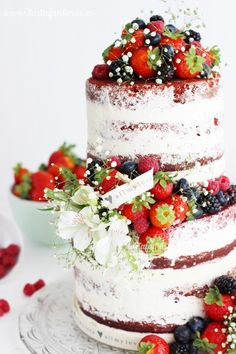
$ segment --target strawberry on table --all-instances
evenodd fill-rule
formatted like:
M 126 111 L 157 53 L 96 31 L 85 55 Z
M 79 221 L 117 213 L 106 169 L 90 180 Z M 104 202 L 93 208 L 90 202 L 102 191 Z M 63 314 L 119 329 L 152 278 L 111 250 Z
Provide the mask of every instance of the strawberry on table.
M 153 256 L 162 255 L 166 250 L 168 246 L 169 242 L 169 236 L 165 231 L 153 226 L 152 226 L 148 228 L 148 230 L 141 234 L 139 238 L 139 243 L 141 248 L 144 252 Z
M 150 220 L 152 224 L 158 228 L 163 229 L 165 229 L 170 227 L 174 224 L 175 218 L 176 220 L 175 212 L 172 205 L 167 204 L 164 200 L 163 202 L 159 202 L 153 205 L 150 211 Z
M 136 206 L 135 204 L 124 204 L 121 208 L 121 214 L 124 216 L 132 222 L 133 222 L 138 218 L 145 217 L 147 220 L 149 212 L 148 209 L 141 205 L 137 207 Z
M 162 201 L 171 196 L 173 189 L 173 184 L 171 176 L 168 173 L 164 172 L 157 172 L 154 177 L 154 181 L 155 185 L 154 186 L 150 191 L 154 196 L 154 198 L 158 201 Z
M 200 75 L 200 74 L 203 70 L 205 61 L 204 57 L 197 54 L 196 47 L 191 45 L 190 49 L 184 52 L 179 52 L 175 55 L 174 59 L 174 63 L 176 70 L 175 69 L 175 74 L 178 78 L 185 79 L 191 79 L 195 78 Z
M 23 177 L 27 174 L 29 174 L 29 170 L 23 167 L 21 163 L 19 163 L 13 168 L 14 172 L 15 183 L 16 185 L 21 183 L 22 181 L 23 183 Z
M 169 354 L 170 351 L 169 346 L 165 340 L 160 337 L 156 335 L 148 335 L 141 339 L 141 340 L 138 345 L 138 354 Z
M 46 187 L 53 190 L 55 188 L 54 177 L 53 175 L 45 171 L 39 171 L 34 173 L 31 176 L 32 189 L 30 195 L 31 193 L 31 199 L 37 201 L 45 201 L 46 199 L 44 195 L 44 191 Z
M 151 50 L 147 47 L 141 47 L 134 52 L 130 60 L 130 63 L 135 73 L 140 77 L 145 78 L 143 79 L 153 78 L 156 76 L 156 72 L 157 68 L 155 63 L 158 59 L 159 49 L 157 48 L 153 50 Z
M 193 343 L 194 347 L 198 348 L 200 352 L 214 354 L 222 353 L 222 354 L 226 353 L 228 349 L 227 338 L 227 330 L 225 326 L 220 322 L 213 322 L 207 325 L 207 326 L 201 335 L 198 333 L 197 337 L 194 341 Z
M 229 316 L 232 313 L 234 305 L 233 300 L 230 295 L 222 295 L 217 287 L 213 287 L 215 288 L 210 288 L 204 299 L 204 308 L 207 316 L 211 319 L 217 321 L 224 321 L 228 315 Z

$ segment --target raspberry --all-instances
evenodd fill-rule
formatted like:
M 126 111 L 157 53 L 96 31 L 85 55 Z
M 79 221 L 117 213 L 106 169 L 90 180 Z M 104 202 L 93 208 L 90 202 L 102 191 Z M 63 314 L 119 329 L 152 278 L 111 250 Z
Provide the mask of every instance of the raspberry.
M 1 260 L 5 254 L 5 249 L 4 248 L 0 248 L 0 262 Z
M 34 283 L 34 286 L 36 290 L 38 290 L 44 287 L 45 285 L 45 284 L 44 280 L 40 279 L 38 281 Z
M 160 34 L 162 34 L 164 30 L 164 22 L 160 20 L 156 20 L 158 21 L 153 21 L 148 24 L 147 27 L 150 31 L 151 32 L 156 32 Z
M 100 64 L 95 66 L 92 72 L 92 77 L 99 80 L 105 80 L 109 78 L 109 66 L 106 64 Z
M 23 293 L 27 296 L 31 296 L 35 293 L 36 289 L 35 285 L 28 283 L 24 286 L 23 291 Z
M 10 310 L 10 306 L 8 302 L 4 299 L 0 299 L 0 311 L 1 309 L 4 314 L 9 312 Z
M 112 156 L 111 158 L 110 156 L 106 163 L 107 166 L 110 167 L 114 168 L 119 169 L 119 168 L 121 165 L 121 160 L 119 156 Z
M 10 268 L 14 267 L 16 263 L 16 259 L 14 257 L 9 255 L 5 255 L 2 259 L 2 265 L 8 268 Z
M 143 217 L 139 218 L 134 221 L 134 230 L 139 234 L 141 234 L 147 231 L 149 227 L 149 223 L 147 219 Z
M 220 188 L 220 190 L 225 191 L 227 191 L 230 187 L 230 182 L 229 178 L 225 176 L 222 176 L 217 179 L 217 180 L 219 184 Z
M 14 257 L 18 256 L 18 255 L 20 251 L 20 247 L 18 245 L 14 244 L 10 244 L 5 250 L 6 254 L 11 255 L 9 256 L 14 256 Z
M 208 185 L 206 189 L 212 193 L 212 195 L 216 195 L 219 191 L 220 189 L 220 185 L 218 181 L 216 180 L 217 181 L 211 180 L 209 180 L 208 183 Z
M 138 166 L 138 170 L 141 174 L 146 172 L 153 168 L 153 172 L 156 173 L 159 171 L 159 164 L 158 160 L 154 157 L 150 156 L 143 156 L 139 161 Z
M 0 265 L 0 279 L 4 277 L 6 275 L 6 271 L 5 267 L 1 264 Z

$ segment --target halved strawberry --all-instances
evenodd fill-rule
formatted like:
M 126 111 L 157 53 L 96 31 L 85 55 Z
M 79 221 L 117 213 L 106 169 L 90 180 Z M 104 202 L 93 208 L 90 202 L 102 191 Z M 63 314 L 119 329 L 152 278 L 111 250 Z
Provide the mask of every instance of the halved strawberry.
M 173 185 L 171 177 L 168 173 L 162 172 L 157 172 L 154 177 L 154 181 L 155 185 L 154 186 L 150 191 L 154 196 L 154 198 L 158 201 L 162 201 L 169 197 L 172 193 L 173 189 Z
M 147 231 L 143 233 L 139 236 L 139 241 L 140 247 L 144 252 L 153 256 L 159 255 L 163 254 L 166 250 L 168 246 L 169 242 L 169 235 L 163 230 L 154 226 L 150 226 Z
M 234 305 L 233 300 L 230 295 L 222 295 L 217 287 L 213 287 L 215 288 L 210 288 L 206 295 L 204 299 L 204 308 L 207 316 L 211 319 L 217 321 L 223 321 L 232 313 Z
M 138 354 L 169 354 L 170 351 L 169 346 L 165 340 L 160 337 L 156 335 L 148 335 L 141 339 L 141 340 L 138 345 Z
M 143 218 L 148 218 L 149 211 L 148 210 L 148 209 L 141 205 L 140 206 L 139 208 L 135 207 L 135 204 L 124 204 L 121 208 L 121 214 L 124 216 L 132 222 L 133 222 L 138 218 L 145 217 Z
M 196 47 L 192 46 L 191 47 L 188 51 L 183 52 L 179 52 L 175 55 L 174 59 L 174 63 L 175 67 L 176 68 L 175 73 L 178 78 L 185 79 L 189 79 L 196 78 L 203 70 L 203 65 L 205 62 L 205 58 L 197 54 Z
M 176 194 L 164 201 L 168 204 L 173 207 L 173 209 L 175 213 L 175 224 L 180 223 L 181 223 L 186 220 L 187 213 L 189 210 L 188 203 L 184 200 L 182 196 Z
M 15 184 L 21 184 L 19 183 L 23 182 L 23 176 L 27 174 L 29 174 L 29 170 L 23 167 L 21 163 L 19 163 L 12 169 L 14 170 L 14 174 Z
M 227 330 L 223 323 L 217 322 L 210 322 L 212 323 L 208 324 L 201 335 L 198 333 L 193 343 L 193 346 L 199 349 L 199 352 L 206 353 L 214 354 L 222 353 L 222 354 L 226 353 L 228 349 L 227 338 Z
M 117 170 L 113 170 L 105 177 L 104 178 L 100 184 L 100 189 L 102 194 L 104 194 L 110 191 L 116 187 L 121 185 L 124 183 L 119 177 L 119 173 Z
M 158 228 L 163 229 L 165 229 L 171 227 L 174 223 L 176 216 L 175 217 L 175 212 L 172 206 L 164 202 L 159 202 L 153 205 L 150 211 L 150 220 L 152 224 Z
M 158 58 L 155 50 L 151 50 L 147 47 L 141 47 L 134 52 L 131 58 L 130 63 L 134 71 L 139 77 L 146 78 L 154 78 L 156 75 L 156 66 L 153 62 L 158 60 Z M 157 47 L 158 52 L 159 54 L 159 50 Z M 154 55 L 154 57 L 151 56 Z

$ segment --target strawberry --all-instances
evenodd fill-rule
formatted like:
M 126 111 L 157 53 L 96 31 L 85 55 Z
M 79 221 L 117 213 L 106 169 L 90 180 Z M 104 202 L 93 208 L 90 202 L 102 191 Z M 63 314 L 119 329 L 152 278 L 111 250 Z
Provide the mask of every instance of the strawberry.
M 103 58 L 105 62 L 110 61 L 108 60 L 113 61 L 118 59 L 122 56 L 124 49 L 121 47 L 115 47 L 113 43 L 112 45 L 105 49 L 102 54 Z
M 127 40 L 127 42 L 124 49 L 124 53 L 133 52 L 139 48 L 144 46 L 145 39 L 145 35 L 143 30 L 141 29 L 139 29 L 135 31 L 131 34 L 126 32 L 127 31 L 123 31 L 122 37 Z
M 173 208 L 175 215 L 175 223 L 181 223 L 186 220 L 187 213 L 189 210 L 188 204 L 183 198 L 181 195 L 174 195 L 171 197 L 164 201 L 171 206 L 173 206 Z
M 53 189 L 55 188 L 54 177 L 53 175 L 45 171 L 40 171 L 33 173 L 31 176 L 32 186 L 31 195 L 31 199 L 37 201 L 45 201 L 46 199 L 44 196 L 44 189 L 47 188 L 54 190 Z
M 104 194 L 110 191 L 116 187 L 122 185 L 124 182 L 120 180 L 118 176 L 119 176 L 119 172 L 116 170 L 112 170 L 102 181 L 100 184 L 100 189 L 102 194 Z
M 141 47 L 134 52 L 131 58 L 130 63 L 134 71 L 138 76 L 143 78 L 145 79 L 152 78 L 156 76 L 156 68 L 155 63 L 154 65 L 150 56 L 155 55 L 155 54 L 154 50 L 151 50 L 147 47 Z
M 94 67 L 92 72 L 92 76 L 94 79 L 103 80 L 109 79 L 109 66 L 106 64 L 99 64 Z
M 147 219 L 148 217 L 148 209 L 141 205 L 138 207 L 135 206 L 135 204 L 126 204 L 122 206 L 121 210 L 121 214 L 131 221 L 132 222 L 133 222 L 137 219 L 143 217 Z
M 156 335 L 148 335 L 141 339 L 141 340 L 138 345 L 138 354 L 169 354 L 170 351 L 169 346 L 165 340 L 160 337 Z
M 173 206 L 168 204 L 163 201 L 164 202 L 159 202 L 153 205 L 150 211 L 150 220 L 152 224 L 158 228 L 163 229 L 170 228 L 168 227 L 172 226 L 175 220 L 175 211 L 173 210 Z
M 57 160 L 60 160 L 62 157 L 67 156 L 71 158 L 73 161 L 76 158 L 72 151 L 72 149 L 76 146 L 74 145 L 69 145 L 65 143 L 64 143 L 59 149 L 51 154 L 49 159 L 48 166 L 50 167 L 52 163 L 60 162 Z M 62 162 L 63 164 L 63 159 Z
M 157 158 L 150 156 L 144 156 L 139 160 L 138 165 L 138 169 L 139 173 L 143 174 L 151 169 L 153 169 L 153 173 L 157 173 L 159 170 L 159 162 Z
M 27 173 L 22 176 L 22 182 L 16 185 L 14 185 L 12 191 L 14 195 L 23 199 L 29 199 L 30 197 L 30 192 L 32 188 L 31 183 L 31 178 L 30 174 Z
M 227 332 L 226 328 L 222 323 L 218 322 L 211 322 L 211 323 L 207 325 L 207 326 L 201 335 L 198 333 L 193 343 L 194 347 L 198 348 L 200 353 L 201 352 L 214 354 L 222 353 L 222 354 L 226 353 L 228 348 L 227 339 Z
M 154 177 L 154 181 L 155 185 L 154 186 L 150 191 L 154 196 L 154 198 L 158 201 L 162 201 L 169 197 L 172 193 L 173 189 L 173 185 L 172 180 L 169 174 L 164 172 L 158 172 Z
M 54 176 L 54 178 L 55 184 L 57 188 L 61 189 L 63 188 L 65 183 L 65 179 L 61 172 L 60 173 L 60 169 L 64 167 L 61 163 L 55 163 L 57 164 L 52 163 L 49 167 L 47 171 L 49 173 Z
M 86 167 L 85 167 L 81 165 L 76 165 L 74 170 L 74 174 L 76 175 L 79 180 L 84 180 L 86 179 L 85 175 L 86 171 Z
M 189 50 L 184 52 L 179 52 L 175 55 L 174 59 L 175 69 L 176 67 L 175 73 L 178 78 L 185 79 L 189 79 L 196 78 L 203 70 L 203 65 L 205 62 L 205 58 L 197 54 L 195 46 L 191 46 Z
M 207 316 L 211 319 L 217 321 L 224 321 L 228 315 L 229 317 L 230 313 L 232 313 L 234 305 L 230 295 L 224 295 L 220 294 L 219 289 L 215 286 L 214 288 L 210 288 L 206 295 L 204 299 L 204 308 Z
M 181 38 L 173 39 L 166 36 L 162 36 L 160 43 L 160 46 L 166 45 L 167 44 L 172 46 L 175 50 L 176 51 L 180 51 L 181 49 L 181 48 L 185 47 L 185 44 L 183 39 Z
M 222 176 L 218 178 L 217 181 L 219 183 L 219 187 L 221 191 L 227 191 L 230 187 L 231 186 L 229 178 L 226 176 Z
M 75 168 L 75 163 L 73 159 L 69 156 L 62 156 L 57 159 L 56 164 L 60 164 L 64 167 L 69 169 L 72 170 Z
M 156 20 L 158 21 L 151 21 L 151 22 L 147 24 L 147 28 L 151 31 L 149 32 L 156 32 L 160 34 L 162 34 L 164 30 L 164 22 L 160 20 Z
M 119 169 L 122 163 L 120 157 L 118 156 L 112 156 L 108 158 L 106 162 L 106 166 L 109 167 Z
M 23 183 L 23 176 L 26 176 L 24 175 L 29 174 L 29 170 L 23 167 L 22 166 L 19 162 L 14 168 L 13 167 L 14 173 L 15 183 L 16 185 L 21 183 L 22 181 Z
M 154 226 L 152 226 L 148 228 L 146 232 L 142 233 L 139 238 L 139 241 L 140 247 L 144 252 L 149 254 L 153 256 L 162 255 L 166 250 L 168 246 L 169 242 L 169 237 L 167 233 L 163 230 Z

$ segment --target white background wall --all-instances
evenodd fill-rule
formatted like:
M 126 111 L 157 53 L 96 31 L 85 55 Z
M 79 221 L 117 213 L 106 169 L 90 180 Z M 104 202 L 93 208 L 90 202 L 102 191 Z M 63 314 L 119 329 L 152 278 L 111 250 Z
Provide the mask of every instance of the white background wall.
M 160 1 L 156 0 L 112 0 L 85 0 L 0 0 L 0 210 L 7 210 L 7 191 L 12 179 L 12 167 L 16 162 L 21 161 L 32 169 L 37 167 L 41 161 L 45 161 L 50 152 L 64 141 L 77 143 L 79 153 L 85 155 L 86 141 L 86 119 L 84 89 L 85 79 L 89 76 L 94 65 L 101 62 L 101 51 L 116 38 L 114 31 L 120 31 L 121 25 L 137 16 L 141 16 L 140 10 L 159 12 Z M 236 63 L 235 17 L 236 9 L 235 0 L 197 0 L 207 26 L 204 32 L 205 43 L 210 45 L 219 44 L 222 49 L 224 60 L 229 66 L 223 70 L 225 87 L 226 139 L 226 150 L 228 161 L 228 173 L 236 178 L 235 152 L 236 142 L 236 120 L 235 109 L 236 97 L 235 93 Z M 186 0 L 186 5 L 191 6 L 196 4 L 195 0 Z M 177 2 L 169 0 L 171 4 Z

